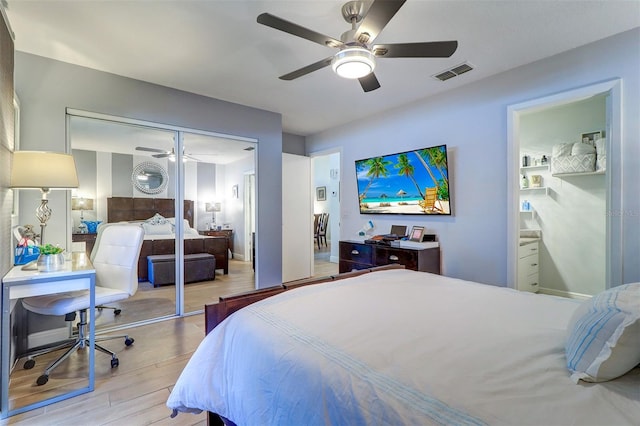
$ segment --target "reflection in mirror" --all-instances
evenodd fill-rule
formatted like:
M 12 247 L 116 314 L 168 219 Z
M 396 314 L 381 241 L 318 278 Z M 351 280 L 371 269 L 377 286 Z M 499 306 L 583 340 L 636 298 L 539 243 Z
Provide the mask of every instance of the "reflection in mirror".
M 215 287 L 211 281 L 185 279 L 184 294 L 184 312 L 202 311 L 204 303 L 216 303 L 219 296 L 253 290 L 255 285 L 252 257 L 244 251 L 250 249 L 250 237 L 255 228 L 255 203 L 250 203 L 249 220 L 245 219 L 243 184 L 245 174 L 255 172 L 256 141 L 239 140 L 195 131 L 182 133 L 183 145 L 183 176 L 184 200 L 190 201 L 193 207 L 190 218 L 184 226 L 184 254 L 206 253 L 214 249 L 211 242 L 203 239 L 227 238 L 228 250 L 221 243 L 215 246 L 216 254 Z M 92 118 L 72 113 L 69 117 L 70 144 L 78 166 L 80 187 L 75 196 L 95 199 L 94 210 L 84 212 L 85 218 L 106 223 L 114 220 L 108 217 L 107 200 L 114 197 L 120 197 L 142 203 L 150 199 L 176 199 L 176 141 L 180 132 L 147 126 L 148 123 L 125 123 L 109 119 Z M 114 316 L 111 311 L 103 311 L 96 324 L 99 329 L 174 315 L 176 311 L 176 288 L 173 272 L 168 274 L 169 280 L 161 284 L 150 282 L 147 256 L 172 253 L 175 242 L 174 224 L 148 227 L 139 261 L 138 276 L 139 283 L 137 293 L 127 300 L 113 304 L 122 310 L 120 315 Z M 221 227 L 221 235 L 214 235 L 212 213 L 206 211 L 206 203 L 221 203 L 221 211 L 215 214 L 216 225 Z M 145 215 L 135 220 L 149 220 L 158 210 L 143 210 Z M 92 238 L 86 234 L 74 234 L 73 239 L 80 241 Z M 74 225 L 78 225 L 80 212 L 72 212 Z M 233 186 L 239 186 L 239 193 L 233 194 Z M 161 214 L 167 219 L 172 220 L 169 214 Z M 154 246 L 163 252 L 152 252 Z M 195 271 L 187 265 L 185 271 Z M 159 181 L 164 170 L 163 183 Z M 146 174 L 140 179 L 143 169 Z M 86 242 L 88 252 L 90 242 Z
M 132 174 L 132 183 L 137 190 L 146 194 L 157 194 L 162 192 L 166 188 L 168 181 L 168 175 L 164 168 L 159 165 L 159 164 L 151 162 L 142 162 L 135 167 Z

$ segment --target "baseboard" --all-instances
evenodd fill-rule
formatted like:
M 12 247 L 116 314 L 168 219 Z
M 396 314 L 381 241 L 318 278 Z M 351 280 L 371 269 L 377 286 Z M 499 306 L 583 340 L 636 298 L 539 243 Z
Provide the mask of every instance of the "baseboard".
M 592 296 L 590 295 L 578 293 L 559 290 L 546 288 L 540 288 L 539 293 L 557 296 L 574 299 L 582 300 L 586 300 L 591 298 Z
M 241 261 L 245 261 L 245 256 L 237 253 L 233 253 L 233 259 L 236 260 Z
M 34 333 L 28 335 L 27 342 L 28 348 L 33 348 L 52 344 L 53 343 L 65 340 L 65 339 L 69 338 L 69 330 L 67 326 L 63 328 L 52 329 Z

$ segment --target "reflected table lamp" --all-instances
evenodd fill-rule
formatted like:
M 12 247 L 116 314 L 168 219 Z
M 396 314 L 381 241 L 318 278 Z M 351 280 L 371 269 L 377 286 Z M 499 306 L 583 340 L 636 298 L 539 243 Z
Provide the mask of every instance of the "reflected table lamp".
M 10 179 L 10 188 L 17 189 L 39 189 L 42 194 L 41 203 L 36 210 L 36 216 L 40 222 L 40 244 L 44 244 L 44 230 L 48 220 L 52 216 L 52 211 L 48 205 L 48 194 L 50 190 L 57 189 L 67 190 L 78 187 L 78 179 L 73 155 L 63 153 L 36 151 L 14 151 L 12 158 L 12 165 Z
M 94 200 L 90 198 L 78 197 L 73 197 L 72 200 L 72 210 L 80 211 L 80 223 L 78 227 L 79 233 L 87 233 L 88 231 L 87 226 L 84 222 L 83 212 L 87 210 L 94 210 Z
M 207 203 L 205 204 L 205 208 L 206 212 L 212 212 L 212 222 L 211 224 L 210 229 L 214 229 L 215 227 L 216 220 L 215 219 L 215 213 L 221 211 L 221 203 L 217 202 L 219 203 Z

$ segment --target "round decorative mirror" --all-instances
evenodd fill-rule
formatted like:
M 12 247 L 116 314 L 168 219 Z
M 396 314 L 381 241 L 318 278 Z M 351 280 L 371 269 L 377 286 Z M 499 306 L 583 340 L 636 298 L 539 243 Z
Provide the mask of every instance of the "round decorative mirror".
M 157 194 L 162 192 L 166 188 L 168 181 L 168 174 L 162 166 L 153 162 L 142 162 L 135 166 L 132 175 L 132 183 L 137 190 L 146 194 Z

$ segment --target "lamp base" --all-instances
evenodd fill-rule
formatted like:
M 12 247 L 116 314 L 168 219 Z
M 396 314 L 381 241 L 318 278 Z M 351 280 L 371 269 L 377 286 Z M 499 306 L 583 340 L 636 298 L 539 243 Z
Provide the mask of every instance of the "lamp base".
M 79 226 L 78 227 L 78 233 L 82 234 L 86 234 L 88 233 L 88 229 L 87 225 L 81 222 Z

